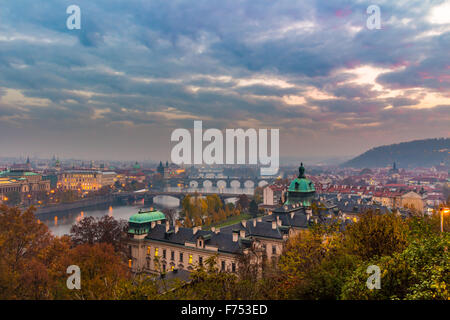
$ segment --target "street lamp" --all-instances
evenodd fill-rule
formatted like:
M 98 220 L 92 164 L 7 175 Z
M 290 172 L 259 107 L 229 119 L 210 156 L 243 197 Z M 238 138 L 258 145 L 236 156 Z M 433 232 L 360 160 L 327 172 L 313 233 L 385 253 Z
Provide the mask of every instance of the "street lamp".
M 443 233 L 443 226 L 444 218 L 444 214 L 449 213 L 450 213 L 450 209 L 447 207 L 442 207 L 440 210 L 440 217 L 441 229 L 441 233 Z

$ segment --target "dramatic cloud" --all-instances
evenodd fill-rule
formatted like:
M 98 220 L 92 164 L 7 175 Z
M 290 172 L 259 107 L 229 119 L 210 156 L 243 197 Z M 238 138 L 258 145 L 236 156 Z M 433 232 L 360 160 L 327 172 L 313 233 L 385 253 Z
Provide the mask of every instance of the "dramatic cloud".
M 168 159 L 170 152 L 170 132 L 177 127 L 193 128 L 193 120 L 202 120 L 205 127 L 227 128 L 246 127 L 280 128 L 282 155 L 304 157 L 351 156 L 377 145 L 421 138 L 449 136 L 450 104 L 450 8 L 445 1 L 376 1 L 381 10 L 381 29 L 369 30 L 366 26 L 368 1 L 315 1 L 267 0 L 251 1 L 187 0 L 183 1 L 161 0 L 80 0 L 76 3 L 81 9 L 81 30 L 67 30 L 67 8 L 73 1 L 49 0 L 24 0 L 20 1 L 0 1 L 0 137 L 1 155 L 30 155 L 107 159 Z

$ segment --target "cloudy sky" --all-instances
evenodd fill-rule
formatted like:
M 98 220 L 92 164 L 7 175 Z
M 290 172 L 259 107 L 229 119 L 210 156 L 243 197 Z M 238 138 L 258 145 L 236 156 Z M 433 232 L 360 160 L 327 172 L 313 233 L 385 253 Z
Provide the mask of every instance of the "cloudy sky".
M 417 139 L 450 136 L 450 1 L 404 0 L 388 1 L 239 0 L 0 0 L 0 156 L 34 155 L 44 157 L 58 156 L 91 159 L 169 159 L 171 149 L 170 134 L 174 128 L 193 128 L 193 120 L 203 120 L 203 128 L 279 128 L 281 155 L 302 158 L 351 157 L 375 146 Z M 68 30 L 66 8 L 74 3 L 81 8 L 81 30 Z M 366 8 L 373 3 L 381 8 L 381 29 L 368 30 Z

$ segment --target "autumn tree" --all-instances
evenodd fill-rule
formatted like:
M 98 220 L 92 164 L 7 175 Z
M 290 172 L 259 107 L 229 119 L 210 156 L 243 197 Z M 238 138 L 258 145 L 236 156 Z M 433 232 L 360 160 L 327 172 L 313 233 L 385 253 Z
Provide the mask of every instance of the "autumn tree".
M 91 216 L 84 218 L 72 226 L 70 235 L 74 245 L 102 243 L 109 243 L 115 248 L 116 252 L 124 252 L 125 242 L 124 244 L 126 229 L 127 231 L 127 222 L 124 220 L 117 220 L 110 216 L 105 215 L 100 218 L 96 218 Z
M 408 226 L 399 216 L 392 214 L 379 214 L 369 211 L 361 215 L 361 218 L 355 223 L 348 225 L 344 233 L 344 245 L 350 253 L 355 254 L 366 260 L 372 259 L 377 256 L 379 257 L 401 251 L 406 248 L 407 242 Z
M 248 210 L 250 202 L 247 195 L 243 194 L 240 194 L 236 203 L 236 205 L 241 207 L 243 211 L 244 211 Z
M 53 238 L 48 229 L 44 224 L 38 223 L 34 216 L 34 209 L 31 208 L 23 212 L 17 207 L 8 207 L 3 204 L 0 208 L 0 257 L 0 298 L 7 299 L 36 299 L 45 298 L 44 282 L 47 278 L 45 267 L 39 260 L 39 255 L 44 248 L 51 242 Z M 37 289 L 41 291 L 34 291 Z

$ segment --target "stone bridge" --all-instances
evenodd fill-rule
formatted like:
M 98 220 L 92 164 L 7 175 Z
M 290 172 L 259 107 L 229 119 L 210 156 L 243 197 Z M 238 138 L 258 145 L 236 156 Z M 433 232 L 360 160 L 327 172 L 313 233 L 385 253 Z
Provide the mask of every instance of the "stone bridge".
M 199 190 L 198 192 L 176 191 L 150 191 L 135 193 L 137 192 L 122 192 L 114 193 L 113 196 L 115 200 L 130 201 L 135 201 L 144 199 L 144 201 L 149 203 L 153 203 L 153 198 L 157 196 L 170 196 L 179 199 L 180 203 L 187 195 L 191 195 L 198 194 L 199 196 L 203 196 L 217 194 L 221 199 L 223 203 L 225 199 L 233 198 L 238 197 L 243 193 L 227 193 L 219 194 L 216 192 L 205 192 Z M 253 195 L 246 195 L 251 198 Z
M 196 177 L 192 176 L 192 177 L 178 179 L 176 178 L 169 179 L 166 181 L 168 186 L 172 187 L 183 186 L 181 187 L 206 188 L 210 187 L 223 188 L 248 188 L 261 187 L 274 182 L 276 178 L 272 177 L 251 177 L 247 178 L 237 177 Z

